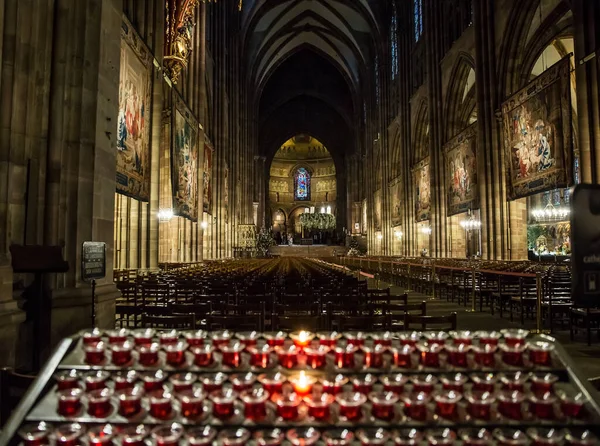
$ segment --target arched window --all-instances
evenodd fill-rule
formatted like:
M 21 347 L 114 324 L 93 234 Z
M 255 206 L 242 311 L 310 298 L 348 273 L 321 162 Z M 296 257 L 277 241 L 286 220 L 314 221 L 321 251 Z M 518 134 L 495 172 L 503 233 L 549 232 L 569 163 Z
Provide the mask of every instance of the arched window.
M 412 0 L 414 1 L 413 5 L 414 9 L 414 28 L 415 42 L 419 41 L 423 32 L 423 4 L 422 0 Z
M 392 3 L 392 8 L 393 8 L 390 31 L 390 41 L 391 63 L 391 72 L 392 80 L 394 80 L 398 74 L 398 68 L 399 70 L 398 61 L 398 25 L 396 8 L 395 3 Z
M 310 201 L 310 174 L 304 167 L 299 167 L 296 172 L 294 182 L 295 180 L 295 200 L 300 201 Z

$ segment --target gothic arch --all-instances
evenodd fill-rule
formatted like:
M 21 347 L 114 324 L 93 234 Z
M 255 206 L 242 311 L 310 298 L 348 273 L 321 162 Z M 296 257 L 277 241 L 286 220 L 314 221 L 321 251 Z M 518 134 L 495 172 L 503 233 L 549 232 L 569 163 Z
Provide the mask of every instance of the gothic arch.
M 457 58 L 451 73 L 450 82 L 446 97 L 445 113 L 446 121 L 446 136 L 445 140 L 449 140 L 469 125 L 473 123 L 476 118 L 476 96 L 475 69 L 475 63 L 471 55 L 462 51 Z
M 424 99 L 419 106 L 412 140 L 412 149 L 411 164 L 415 164 L 428 156 L 429 156 L 429 124 L 428 107 L 426 102 Z

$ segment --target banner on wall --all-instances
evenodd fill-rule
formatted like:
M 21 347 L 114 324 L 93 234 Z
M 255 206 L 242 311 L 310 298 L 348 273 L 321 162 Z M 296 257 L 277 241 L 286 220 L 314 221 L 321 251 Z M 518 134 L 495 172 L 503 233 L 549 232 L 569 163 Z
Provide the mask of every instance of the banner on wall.
M 413 167 L 413 175 L 415 187 L 415 218 L 417 222 L 428 220 L 430 217 L 431 208 L 430 175 L 430 160 L 428 156 Z
M 389 183 L 390 200 L 391 220 L 392 226 L 399 226 L 402 222 L 402 185 L 401 178 L 402 177 L 398 176 Z
M 120 193 L 141 201 L 148 201 L 150 190 L 150 156 L 151 104 L 153 57 L 151 53 L 137 34 L 130 22 L 123 18 L 121 33 L 121 46 L 119 92 L 119 106 L 117 131 L 116 191 Z
M 198 157 L 199 153 L 198 146 L 198 122 L 180 96 L 173 90 L 172 134 L 173 136 L 171 156 L 171 172 L 173 199 L 173 214 L 195 221 L 198 219 Z
M 374 192 L 374 218 L 375 230 L 380 231 L 382 228 L 382 190 L 380 189 Z
M 545 71 L 529 84 L 506 101 L 502 106 L 504 133 L 504 145 L 507 175 L 507 199 L 513 200 L 544 191 L 567 187 L 573 184 L 572 171 L 572 121 L 570 75 L 570 57 L 568 56 Z
M 203 175 L 203 211 L 210 214 L 212 207 L 212 178 L 213 158 L 214 150 L 210 142 L 206 141 L 204 147 Z
M 479 208 L 479 192 L 478 188 L 476 151 L 477 145 L 477 124 L 475 123 L 467 128 L 458 135 L 445 144 L 444 149 L 446 172 L 447 206 L 447 216 L 459 214 L 469 210 Z

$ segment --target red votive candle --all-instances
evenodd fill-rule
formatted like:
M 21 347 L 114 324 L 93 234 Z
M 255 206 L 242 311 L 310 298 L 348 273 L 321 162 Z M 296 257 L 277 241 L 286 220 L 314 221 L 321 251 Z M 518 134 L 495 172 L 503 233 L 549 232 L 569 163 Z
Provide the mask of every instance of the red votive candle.
M 25 425 L 19 429 L 18 433 L 21 438 L 23 442 L 23 446 L 45 446 L 49 444 L 49 436 L 52 431 L 53 427 L 52 425 L 42 421 L 38 423 Z
M 440 379 L 444 390 L 453 390 L 457 392 L 462 393 L 464 388 L 464 384 L 468 381 L 468 377 L 461 373 L 455 373 L 457 374 L 441 376 Z
M 247 419 L 255 421 L 263 420 L 267 416 L 266 403 L 270 396 L 269 392 L 260 387 L 255 389 L 248 389 L 241 392 L 240 397 L 244 405 L 244 414 Z
M 298 417 L 298 410 L 301 400 L 301 399 L 297 394 L 293 393 L 287 394 L 280 394 L 276 396 L 275 400 L 277 407 L 277 415 L 285 421 L 289 421 L 294 420 Z
M 244 390 L 250 389 L 256 381 L 255 375 L 249 372 L 244 374 L 235 374 L 230 376 L 230 380 L 232 384 L 235 391 L 240 392 Z
M 412 357 L 415 347 L 412 345 L 405 344 L 397 348 L 393 347 L 389 349 L 392 357 L 392 363 L 395 367 L 404 368 L 412 368 Z
M 133 343 L 126 341 L 120 343 L 115 343 L 111 345 L 111 349 L 112 353 L 111 355 L 113 364 L 118 366 L 122 366 L 131 362 L 132 359 Z
M 421 334 L 429 344 L 438 344 L 444 346 L 449 337 L 449 333 L 442 331 L 428 331 Z
M 91 446 L 114 446 L 113 440 L 117 431 L 109 424 L 105 424 L 107 425 L 95 426 L 89 429 L 87 433 L 88 445 Z
M 315 392 L 311 395 L 304 397 L 304 401 L 308 409 L 308 415 L 318 421 L 323 421 L 329 419 L 330 415 L 330 408 L 331 404 L 335 401 L 335 397 L 333 395 L 326 393 L 319 393 L 321 394 Z
M 183 426 L 178 423 L 173 423 L 166 426 L 158 426 L 152 430 L 152 436 L 154 440 L 156 446 L 178 446 L 181 438 L 184 432 Z
M 521 344 L 512 345 L 506 344 L 499 344 L 499 349 L 500 347 L 502 361 L 507 365 L 512 366 L 523 366 L 523 354 L 527 347 L 525 343 Z
M 180 402 L 181 406 L 181 414 L 186 418 L 195 418 L 203 414 L 203 405 L 206 395 L 203 390 L 198 388 L 196 389 L 189 389 L 182 391 L 178 394 L 178 398 Z
M 582 417 L 585 412 L 584 406 L 588 401 L 586 397 L 581 392 L 569 391 L 561 391 L 557 393 L 560 400 L 560 405 L 563 415 L 567 417 L 576 419 Z
M 322 440 L 324 441 L 326 446 L 348 446 L 352 444 L 354 437 L 353 432 L 347 429 L 336 429 L 330 430 L 324 432 L 322 436 Z
M 473 334 L 473 338 L 478 339 L 480 345 L 486 345 L 484 344 L 493 345 L 498 345 L 499 340 L 502 336 L 501 332 L 493 331 L 477 331 Z
M 264 430 L 260 430 L 254 433 L 254 438 L 257 446 L 280 446 L 282 443 L 285 437 L 284 433 L 279 429 L 275 428 L 275 429 Z
M 227 380 L 227 375 L 223 373 L 219 372 L 218 373 L 205 375 L 201 376 L 200 381 L 202 382 L 204 391 L 209 394 L 217 390 L 221 390 L 224 384 Z
M 529 437 L 523 432 L 517 429 L 507 428 L 498 428 L 493 431 L 493 435 L 497 442 L 497 445 L 502 446 L 508 446 L 529 445 L 530 443 Z
M 54 376 L 54 378 L 57 383 L 57 390 L 65 390 L 79 387 L 80 374 L 77 370 L 73 369 L 72 370 L 64 371 L 57 372 Z
M 135 345 L 138 346 L 151 344 L 156 332 L 155 329 L 149 328 L 142 329 L 137 329 L 132 332 L 134 340 Z
M 389 420 L 393 419 L 395 414 L 394 409 L 394 405 L 399 401 L 399 396 L 392 392 L 371 392 L 368 396 L 372 404 L 372 415 L 376 418 L 384 420 Z
M 416 347 L 420 354 L 421 361 L 420 361 L 423 366 L 433 368 L 440 368 L 440 354 L 444 348 L 442 344 L 438 343 L 434 343 L 419 341 Z
M 162 390 L 157 390 L 151 393 L 149 398 L 150 404 L 150 414 L 154 417 L 161 420 L 165 420 L 171 418 L 173 412 L 172 397 L 171 392 L 167 389 L 160 389 Z
M 303 330 L 301 331 L 293 332 L 289 335 L 293 342 L 296 347 L 301 350 L 308 346 L 314 337 L 314 334 L 308 331 Z
M 496 399 L 493 393 L 485 391 L 467 391 L 464 396 L 468 402 L 468 411 L 473 418 L 486 421 L 491 419 L 491 406 L 495 403 Z
M 492 435 L 487 429 L 482 428 L 480 429 L 470 429 L 464 430 L 460 432 L 460 437 L 463 442 L 463 446 L 486 446 L 493 441 Z
M 113 375 L 114 387 L 115 391 L 117 391 L 129 388 L 134 388 L 135 384 L 139 377 L 138 373 L 134 370 L 125 371 L 117 372 Z
M 127 418 L 131 417 L 137 414 L 141 411 L 141 402 L 144 392 L 142 388 L 137 386 L 132 388 L 127 389 L 117 392 L 118 397 L 119 401 L 119 414 Z
M 433 392 L 435 384 L 437 384 L 438 380 L 435 376 L 429 374 L 427 375 L 416 375 L 411 378 L 413 385 L 413 392 L 417 393 L 422 392 L 429 394 Z
M 507 345 L 513 346 L 521 344 L 524 344 L 526 339 L 529 334 L 528 330 L 520 329 L 502 329 L 501 332 L 503 336 L 505 341 Z
M 596 435 L 588 430 L 577 430 L 568 430 L 565 436 L 565 439 L 568 445 L 573 446 L 581 446 L 598 445 L 598 439 Z
M 160 344 L 163 345 L 176 344 L 179 340 L 179 334 L 177 330 L 171 330 L 167 331 L 163 331 L 158 334 Z
M 466 330 L 460 330 L 456 331 L 450 331 L 449 334 L 452 339 L 453 344 L 458 345 L 464 344 L 465 345 L 471 345 L 473 338 L 473 332 Z
M 393 392 L 399 395 L 403 393 L 406 382 L 407 384 L 408 378 L 401 374 L 395 374 L 393 375 L 385 375 L 379 378 L 382 383 L 384 390 L 387 392 Z
M 222 444 L 224 446 L 242 446 L 246 445 L 251 435 L 247 429 L 243 428 L 238 428 L 236 429 L 231 429 L 225 430 L 220 432 L 218 436 L 218 444 Z
M 233 338 L 233 333 L 228 330 L 222 330 L 220 331 L 213 332 L 211 337 L 213 345 L 216 349 L 220 349 L 224 346 L 228 346 Z
M 282 331 L 277 331 L 279 332 L 268 332 L 263 334 L 263 335 L 266 340 L 268 345 L 272 347 L 278 347 L 283 346 L 287 337 L 286 333 Z
M 173 392 L 181 392 L 185 390 L 191 390 L 198 377 L 196 374 L 187 372 L 189 373 L 178 373 L 170 376 L 169 380 L 172 386 Z
M 462 368 L 468 368 L 468 354 L 471 349 L 471 345 L 467 344 L 452 344 L 445 347 L 448 353 L 448 359 L 451 365 L 455 367 Z
M 367 374 L 363 376 L 357 376 L 352 380 L 353 386 L 353 391 L 362 393 L 366 395 L 373 391 L 373 385 L 377 380 L 376 376 L 371 374 Z
M 166 378 L 166 374 L 161 370 L 155 370 L 157 371 L 144 372 L 141 376 L 141 378 L 144 383 L 144 389 L 146 392 L 150 392 L 161 389 Z
M 392 333 L 388 331 L 384 331 L 386 332 L 378 333 L 374 333 L 372 336 L 374 343 L 374 345 L 381 345 L 385 347 L 391 347 L 394 336 L 393 333 Z
M 446 419 L 453 420 L 457 417 L 457 404 L 462 398 L 461 394 L 453 390 L 447 390 L 435 395 L 434 399 L 436 403 L 436 413 L 441 417 Z
M 396 446 L 413 446 L 421 444 L 423 437 L 422 433 L 416 429 L 403 429 L 394 433 L 393 440 Z
M 136 426 L 128 426 L 121 429 L 119 433 L 119 438 L 121 442 L 121 446 L 145 446 L 145 439 L 148 435 L 148 431 L 144 425 L 141 424 Z
M 381 344 L 377 344 L 372 347 L 365 346 L 361 347 L 364 355 L 364 367 L 369 368 L 373 368 L 378 369 L 383 367 L 383 357 L 384 353 L 388 350 L 388 346 Z
M 86 345 L 92 345 L 101 342 L 102 332 L 97 327 L 92 330 L 84 332 L 82 336 L 83 344 Z
M 544 446 L 563 445 L 564 443 L 565 435 L 563 431 L 553 428 L 531 428 L 527 430 L 527 434 L 532 438 L 534 446 Z
M 475 361 L 480 367 L 487 368 L 491 368 L 495 366 L 495 354 L 497 350 L 498 346 L 491 344 L 480 344 L 472 347 L 475 357 Z
M 354 368 L 355 362 L 355 354 L 359 348 L 353 344 L 349 344 L 344 347 L 337 347 L 334 349 L 335 355 L 335 365 L 339 368 Z
M 420 332 L 415 331 L 408 333 L 409 332 L 404 332 L 399 334 L 399 338 L 401 345 L 409 345 L 413 347 L 415 347 L 418 341 L 422 338 L 422 333 Z
M 217 434 L 216 429 L 211 426 L 200 426 L 196 427 L 188 428 L 186 432 L 187 440 L 189 446 L 210 446 L 212 445 Z
M 296 366 L 298 362 L 298 349 L 294 344 L 289 346 L 279 346 L 275 347 L 276 355 L 277 353 L 279 363 L 282 367 L 290 369 Z
M 310 347 L 308 346 L 304 348 L 304 352 L 306 356 L 306 365 L 312 368 L 315 369 L 323 368 L 326 364 L 326 356 L 330 349 L 329 347 L 321 344 L 316 347 Z
M 258 376 L 258 380 L 266 391 L 268 391 L 271 395 L 283 392 L 282 391 L 283 385 L 285 383 L 286 379 L 285 375 L 284 375 L 279 372 L 275 372 L 277 373 L 262 374 Z
M 83 426 L 78 423 L 72 423 L 59 426 L 55 432 L 56 446 L 78 446 L 80 443 L 80 437 L 84 434 L 84 430 Z
M 497 393 L 498 405 L 498 410 L 504 417 L 515 420 L 521 420 L 523 415 L 522 412 L 522 408 L 525 397 L 523 393 L 516 391 L 509 391 L 503 390 Z
M 101 370 L 99 371 L 88 372 L 84 377 L 85 389 L 88 393 L 89 392 L 107 387 L 107 382 L 110 376 L 110 373 L 106 371 Z
M 557 401 L 557 399 L 552 393 L 548 392 L 541 395 L 532 394 L 529 398 L 530 406 L 530 410 L 536 417 L 540 419 L 547 420 L 554 419 L 554 406 Z
M 357 437 L 360 441 L 363 446 L 371 446 L 382 445 L 386 444 L 391 436 L 389 432 L 381 428 L 374 428 L 370 429 L 360 429 L 357 433 Z
M 354 421 L 359 420 L 362 416 L 362 406 L 367 402 L 367 398 L 364 394 L 357 392 L 344 392 L 336 395 L 336 400 L 340 408 L 340 415 L 350 421 Z
M 553 343 L 538 341 L 533 342 L 528 342 L 527 347 L 529 351 L 529 357 L 531 362 L 536 365 L 541 366 L 551 366 L 552 362 L 552 352 L 555 347 Z
M 130 334 L 129 330 L 124 328 L 120 328 L 122 329 L 110 330 L 106 331 L 106 336 L 108 337 L 108 341 L 110 345 L 121 344 L 125 342 Z
M 245 345 L 239 342 L 235 342 L 230 344 L 219 346 L 222 353 L 222 359 L 223 365 L 233 368 L 236 368 L 240 366 L 242 357 L 241 354 L 244 349 L 245 349 Z
M 200 367 L 207 367 L 213 364 L 214 358 L 214 347 L 211 345 L 197 345 L 191 347 L 191 351 L 194 356 L 194 364 Z
M 424 392 L 418 392 L 403 396 L 404 404 L 404 409 L 406 416 L 416 421 L 424 421 L 427 419 L 428 411 L 427 406 L 430 402 L 431 398 L 429 394 Z
M 496 386 L 497 378 L 494 374 L 490 373 L 485 374 L 475 374 L 471 375 L 471 379 L 473 383 L 473 390 L 477 391 L 481 391 L 494 392 Z
M 258 340 L 261 336 L 260 332 L 254 331 L 246 331 L 244 332 L 239 332 L 235 334 L 236 338 L 240 340 L 246 347 L 248 349 L 249 347 L 256 346 Z
M 188 347 L 186 342 L 181 341 L 176 343 L 171 343 L 164 345 L 164 349 L 166 354 L 166 361 L 170 366 L 178 367 L 184 365 L 186 361 L 186 351 Z
M 67 417 L 72 417 L 79 413 L 81 409 L 81 400 L 83 393 L 82 389 L 77 388 L 73 388 L 58 392 L 58 406 L 57 410 L 60 415 Z
M 516 390 L 524 393 L 525 384 L 529 378 L 529 373 L 519 372 L 507 373 L 499 375 L 499 378 L 503 389 L 508 390 Z
M 86 364 L 97 365 L 102 364 L 105 359 L 105 346 L 104 342 L 100 342 L 94 343 L 84 344 L 85 360 Z
M 113 394 L 113 390 L 106 388 L 90 392 L 87 394 L 88 402 L 88 414 L 96 418 L 106 418 L 110 412 L 112 407 L 110 401 Z
M 531 383 L 531 390 L 534 394 L 541 395 L 553 391 L 554 385 L 558 380 L 558 378 L 556 375 L 547 373 L 549 374 L 536 374 L 532 375 L 530 379 Z
M 445 429 L 441 429 L 430 431 L 427 436 L 427 440 L 429 445 L 455 445 L 457 436 L 455 432 L 447 428 L 443 428 Z
M 184 332 L 184 336 L 188 345 L 190 348 L 205 345 L 205 341 L 207 337 L 207 332 L 203 330 L 193 330 Z
M 348 383 L 348 378 L 341 374 L 339 374 L 334 376 L 321 378 L 320 381 L 322 385 L 322 391 L 329 394 L 336 395 L 343 391 L 343 386 Z
M 231 418 L 234 414 L 234 403 L 238 395 L 235 391 L 231 389 L 227 389 L 223 388 L 223 389 L 212 391 L 209 396 L 213 403 L 213 413 L 217 418 L 222 419 L 226 419 Z
M 156 364 L 159 360 L 159 356 L 160 344 L 156 343 L 149 343 L 141 345 L 138 349 L 139 355 L 139 363 L 144 366 L 152 366 Z
M 346 339 L 347 341 L 347 345 L 353 345 L 359 347 L 363 346 L 367 337 L 368 336 L 364 333 L 359 331 L 360 332 L 348 332 L 343 335 Z
M 287 432 L 286 436 L 289 442 L 294 446 L 309 446 L 314 444 L 318 441 L 320 437 L 320 433 L 315 429 L 311 427 L 306 428 L 297 428 L 291 429 Z
M 316 335 L 319 340 L 319 344 L 330 348 L 334 348 L 339 340 L 342 336 L 342 334 L 335 331 L 330 332 L 317 332 Z
M 298 375 L 293 376 L 289 378 L 290 383 L 291 383 L 295 393 L 300 397 L 302 397 L 310 393 L 313 386 L 317 381 L 315 377 L 308 375 L 302 370 Z
M 272 351 L 272 347 L 267 344 L 265 344 L 259 347 L 257 346 L 251 346 L 246 349 L 250 355 L 250 365 L 257 368 L 265 368 L 269 367 L 270 361 L 270 356 Z

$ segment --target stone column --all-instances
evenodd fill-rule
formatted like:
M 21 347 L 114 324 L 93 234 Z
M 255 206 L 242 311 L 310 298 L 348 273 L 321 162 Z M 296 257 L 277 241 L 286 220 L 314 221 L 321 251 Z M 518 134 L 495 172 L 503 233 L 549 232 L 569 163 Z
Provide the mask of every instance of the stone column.
M 266 157 L 262 156 L 254 156 L 255 178 L 255 201 L 258 202 L 258 219 L 257 226 L 260 228 L 265 227 L 266 207 L 267 194 L 266 192 L 268 181 L 268 175 L 265 164 L 266 162 Z

